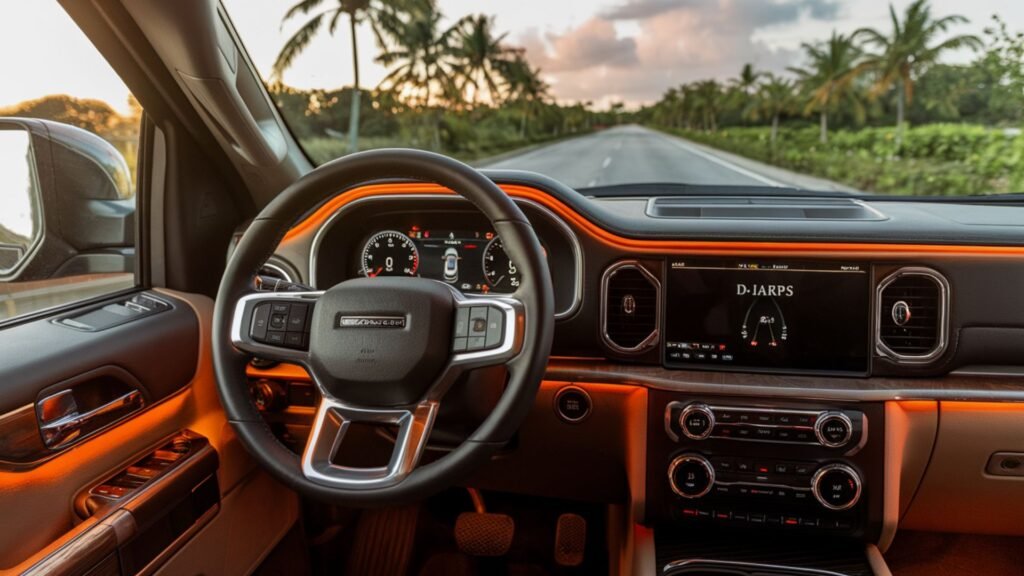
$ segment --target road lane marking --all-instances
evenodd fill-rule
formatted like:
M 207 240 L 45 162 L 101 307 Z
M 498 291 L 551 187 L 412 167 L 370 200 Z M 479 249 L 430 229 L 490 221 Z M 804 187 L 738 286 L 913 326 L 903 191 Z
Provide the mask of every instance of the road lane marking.
M 678 138 L 663 135 L 668 141 L 680 148 L 726 168 L 752 179 L 756 180 L 773 187 L 792 188 L 790 186 L 741 167 L 728 161 L 703 151 Z
M 607 168 L 610 164 L 612 160 L 613 159 L 609 156 L 604 159 L 604 160 L 602 164 L 602 169 L 603 169 Z
M 586 186 L 587 188 L 594 187 L 597 183 L 597 179 L 593 179 L 589 181 Z

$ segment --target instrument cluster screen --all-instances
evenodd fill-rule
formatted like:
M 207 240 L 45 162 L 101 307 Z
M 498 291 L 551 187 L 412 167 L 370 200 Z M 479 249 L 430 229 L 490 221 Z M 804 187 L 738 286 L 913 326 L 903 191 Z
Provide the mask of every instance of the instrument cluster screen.
M 500 236 L 489 230 L 424 229 L 414 225 L 410 230 L 382 230 L 371 235 L 365 242 L 359 261 L 359 272 L 366 277 L 389 276 L 420 276 L 444 281 L 464 292 L 510 294 L 520 286 L 521 274 L 504 250 Z
M 870 266 L 853 263 L 823 263 L 694 259 L 669 259 L 665 297 L 664 361 L 667 367 L 688 368 L 748 369 L 781 372 L 806 371 L 826 373 L 868 374 L 870 332 Z

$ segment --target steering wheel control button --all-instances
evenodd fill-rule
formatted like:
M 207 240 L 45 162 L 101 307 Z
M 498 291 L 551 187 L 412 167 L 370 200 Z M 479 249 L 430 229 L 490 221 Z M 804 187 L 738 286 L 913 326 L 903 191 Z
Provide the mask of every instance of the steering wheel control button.
M 488 308 L 485 306 L 475 306 L 470 309 L 469 320 L 469 337 L 482 337 L 486 336 L 487 326 Z
M 296 349 L 307 349 L 309 340 L 309 316 L 312 306 L 307 303 L 296 303 L 284 301 L 264 301 L 256 304 L 253 309 L 249 335 L 254 342 Z
M 307 314 L 308 314 L 308 305 L 304 304 L 291 304 L 287 322 L 287 330 L 290 332 L 302 332 L 305 330 Z
M 269 303 L 261 303 L 255 307 L 251 327 L 250 334 L 253 339 L 258 342 L 262 342 L 266 340 L 271 307 Z
M 690 404 L 681 411 L 678 419 L 679 425 L 684 435 L 688 438 L 695 440 L 702 440 L 708 437 L 711 433 L 715 425 L 715 415 L 709 407 L 703 404 Z
M 684 454 L 675 458 L 669 465 L 668 474 L 670 486 L 674 493 L 686 499 L 694 499 L 702 497 L 708 493 L 714 485 L 715 475 L 713 468 L 707 459 L 697 454 Z
M 461 306 L 456 310 L 455 333 L 452 342 L 452 351 L 457 352 L 474 352 L 494 349 L 500 347 L 504 341 L 505 313 L 497 306 Z
M 854 506 L 859 500 L 862 488 L 861 479 L 857 472 L 849 466 L 842 464 L 829 464 L 819 469 L 812 478 L 811 483 L 813 495 L 821 505 L 831 510 L 838 511 L 846 510 Z
M 300 332 L 287 332 L 285 335 L 284 342 L 285 346 L 290 348 L 301 349 L 305 347 L 305 334 Z
M 455 338 L 464 338 L 468 336 L 469 328 L 469 323 L 470 309 L 465 307 L 460 307 L 456 310 L 455 331 Z
M 488 349 L 496 347 L 501 344 L 504 327 L 504 314 L 499 308 L 492 307 L 488 309 L 488 317 L 486 331 L 486 342 L 485 344 Z
M 829 412 L 818 418 L 815 424 L 815 434 L 819 443 L 827 447 L 834 448 L 843 446 L 849 442 L 852 436 L 852 422 L 849 417 L 840 412 Z
M 589 394 L 581 388 L 574 386 L 567 386 L 559 390 L 555 396 L 555 411 L 559 418 L 568 423 L 579 423 L 588 417 L 592 408 L 592 403 Z
M 286 330 L 288 322 L 287 318 L 287 314 L 279 314 L 275 313 L 271 315 L 269 329 L 275 331 L 282 331 Z

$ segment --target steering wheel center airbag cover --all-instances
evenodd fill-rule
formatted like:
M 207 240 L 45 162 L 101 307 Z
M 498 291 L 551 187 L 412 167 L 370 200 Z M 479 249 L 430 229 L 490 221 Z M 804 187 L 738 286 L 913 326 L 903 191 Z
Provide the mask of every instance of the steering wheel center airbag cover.
M 408 404 L 416 401 L 441 372 L 449 357 L 450 337 L 454 313 L 454 296 L 448 287 L 431 279 L 383 277 L 355 279 L 337 285 L 324 293 L 316 307 L 311 327 L 310 358 L 319 374 L 327 377 L 321 383 L 334 398 L 354 403 L 379 406 Z

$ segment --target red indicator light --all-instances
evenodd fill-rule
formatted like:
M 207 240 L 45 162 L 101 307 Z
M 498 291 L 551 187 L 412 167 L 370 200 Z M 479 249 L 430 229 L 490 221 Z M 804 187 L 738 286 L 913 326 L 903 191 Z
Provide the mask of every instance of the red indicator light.
M 785 524 L 788 525 L 797 525 L 799 521 L 795 518 L 786 518 L 785 520 Z

